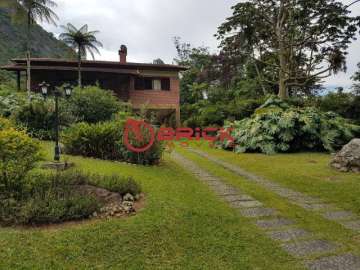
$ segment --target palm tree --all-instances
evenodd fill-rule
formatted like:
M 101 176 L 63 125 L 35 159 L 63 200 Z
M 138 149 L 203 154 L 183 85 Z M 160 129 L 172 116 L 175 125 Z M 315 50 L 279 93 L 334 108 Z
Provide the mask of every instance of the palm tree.
M 82 87 L 81 63 L 81 59 L 86 59 L 87 51 L 95 60 L 94 53 L 100 54 L 98 47 L 103 47 L 102 43 L 97 40 L 95 36 L 100 31 L 88 31 L 88 25 L 84 25 L 79 30 L 70 23 L 65 26 L 61 26 L 65 32 L 60 35 L 60 39 L 75 50 L 77 51 L 78 59 L 78 83 L 79 87 Z
M 12 9 L 15 21 L 22 21 L 26 20 L 27 26 L 26 59 L 27 57 L 27 90 L 30 97 L 31 85 L 31 30 L 31 26 L 37 22 L 37 21 L 51 23 L 56 25 L 55 20 L 59 20 L 57 14 L 51 9 L 56 7 L 57 5 L 54 1 L 50 0 L 1 0 L 2 4 L 0 5 Z

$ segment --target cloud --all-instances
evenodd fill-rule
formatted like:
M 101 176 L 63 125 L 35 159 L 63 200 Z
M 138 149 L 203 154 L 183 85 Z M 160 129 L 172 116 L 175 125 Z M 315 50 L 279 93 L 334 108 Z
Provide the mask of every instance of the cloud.
M 118 56 L 117 52 L 121 44 L 127 44 L 129 53 L 129 61 L 152 62 L 153 59 L 160 58 L 167 62 L 171 63 L 176 54 L 173 42 L 173 37 L 178 36 L 195 46 L 206 45 L 213 50 L 217 50 L 217 41 L 214 35 L 219 25 L 231 14 L 231 7 L 238 1 L 232 0 L 184 0 L 180 1 L 158 0 L 124 0 L 120 1 L 114 0 L 58 0 L 58 7 L 56 11 L 60 18 L 59 26 L 70 22 L 78 27 L 87 23 L 90 29 L 101 31 L 97 38 L 104 44 L 101 57 L 97 55 L 97 59 L 112 60 L 117 60 Z M 46 29 L 57 34 L 61 33 L 61 28 L 44 24 Z
M 173 43 L 173 36 L 180 36 L 182 40 L 190 43 L 194 46 L 207 46 L 213 51 L 217 50 L 218 42 L 214 36 L 218 27 L 225 19 L 231 15 L 231 6 L 240 1 L 234 0 L 183 0 L 179 1 L 169 0 L 57 0 L 58 5 L 56 12 L 60 18 L 59 25 L 64 25 L 69 22 L 78 27 L 88 23 L 90 30 L 100 30 L 98 38 L 104 45 L 100 56 L 96 56 L 97 59 L 117 61 L 118 57 L 118 50 L 121 44 L 126 44 L 128 48 L 128 60 L 134 62 L 151 62 L 156 58 L 160 58 L 170 64 L 176 55 Z M 347 86 L 351 84 L 350 78 L 357 69 L 356 65 L 360 60 L 360 43 L 355 41 L 349 49 L 348 64 L 348 72 L 327 79 L 325 85 L 336 85 Z M 53 32 L 57 35 L 61 32 L 61 28 L 50 25 L 44 24 L 46 30 Z M 360 15 L 360 4 L 352 7 L 354 15 Z M 352 0 L 343 0 L 344 3 L 348 3 Z

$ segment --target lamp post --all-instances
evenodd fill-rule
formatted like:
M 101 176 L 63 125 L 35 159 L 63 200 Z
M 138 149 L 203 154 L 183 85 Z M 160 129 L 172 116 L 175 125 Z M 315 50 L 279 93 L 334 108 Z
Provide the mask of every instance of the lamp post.
M 55 142 L 54 159 L 57 163 L 58 162 L 60 161 L 60 156 L 61 150 L 60 152 L 59 137 L 60 128 L 59 113 L 59 99 L 62 95 L 60 88 L 56 87 L 54 91 L 55 103 Z M 47 98 L 48 94 L 48 90 L 50 85 L 44 82 L 42 82 L 39 86 L 44 97 L 45 98 Z M 68 98 L 71 96 L 72 92 L 72 87 L 70 84 L 66 84 L 61 88 L 63 88 L 65 93 L 65 97 Z

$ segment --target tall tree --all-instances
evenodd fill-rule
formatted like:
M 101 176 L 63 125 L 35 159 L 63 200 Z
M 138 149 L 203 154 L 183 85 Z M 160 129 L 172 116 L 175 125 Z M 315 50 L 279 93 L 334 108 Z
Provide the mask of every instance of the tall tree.
M 52 9 L 58 5 L 54 1 L 50 0 L 1 0 L 1 6 L 9 8 L 12 10 L 15 22 L 21 22 L 26 21 L 27 27 L 27 42 L 26 46 L 27 70 L 27 90 L 30 97 L 31 85 L 31 29 L 32 25 L 39 21 L 42 22 L 52 23 L 52 24 L 56 25 L 55 20 L 58 20 L 58 16 L 56 14 Z
M 360 17 L 351 17 L 349 7 L 335 0 L 250 0 L 233 6 L 233 15 L 229 18 L 219 27 L 217 36 L 221 41 L 221 48 L 228 53 L 246 55 L 257 63 L 261 63 L 271 70 L 276 72 L 275 80 L 278 85 L 278 95 L 285 100 L 289 95 L 289 91 L 296 91 L 300 88 L 312 87 L 325 78 L 337 72 L 346 70 L 346 50 L 354 37 L 360 24 Z
M 66 26 L 62 26 L 65 32 L 60 35 L 60 39 L 64 41 L 68 45 L 77 51 L 78 59 L 78 85 L 82 88 L 82 84 L 81 63 L 82 59 L 86 59 L 87 53 L 91 53 L 90 54 L 93 60 L 94 58 L 95 60 L 94 53 L 100 54 L 98 47 L 103 47 L 102 43 L 97 40 L 96 35 L 100 31 L 88 31 L 88 25 L 85 25 L 78 29 L 69 22 Z

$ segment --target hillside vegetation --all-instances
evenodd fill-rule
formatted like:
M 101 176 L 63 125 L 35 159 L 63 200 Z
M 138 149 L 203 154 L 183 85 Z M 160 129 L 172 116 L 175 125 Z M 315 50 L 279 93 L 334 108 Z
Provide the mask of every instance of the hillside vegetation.
M 4 65 L 8 63 L 11 58 L 25 58 L 26 50 L 26 39 L 27 35 L 26 28 L 27 30 L 26 24 L 21 24 L 13 22 L 7 9 L 0 9 L 0 65 Z M 31 53 L 32 57 L 68 58 L 72 58 L 74 56 L 74 52 L 63 43 L 54 37 L 52 33 L 46 32 L 43 28 L 38 25 L 34 25 L 31 29 Z M 0 81 L 1 79 L 1 75 L 5 73 L 0 70 Z

